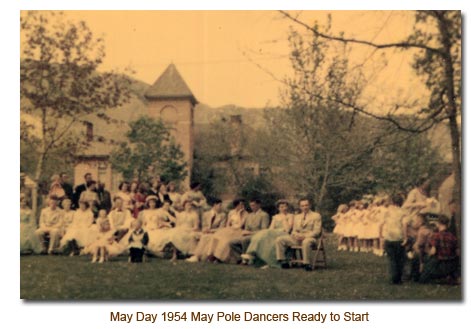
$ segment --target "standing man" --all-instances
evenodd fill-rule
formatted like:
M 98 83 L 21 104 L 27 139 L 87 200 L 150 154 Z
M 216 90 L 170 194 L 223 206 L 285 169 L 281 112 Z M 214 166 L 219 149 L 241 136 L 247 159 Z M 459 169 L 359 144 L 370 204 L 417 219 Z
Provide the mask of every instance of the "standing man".
M 73 200 L 74 193 L 73 191 L 73 187 L 68 181 L 68 176 L 65 172 L 61 172 L 60 175 L 60 184 L 65 193 L 67 199 Z
M 403 198 L 399 195 L 392 196 L 392 205 L 389 206 L 380 225 L 380 238 L 384 240 L 384 247 L 388 257 L 389 261 L 390 280 L 392 284 L 402 284 L 402 278 L 406 257 L 405 246 L 407 243 L 407 238 L 408 216 L 406 211 L 401 207 L 403 203 Z
M 105 184 L 102 182 L 98 181 L 98 186 L 96 191 L 98 198 L 99 208 L 101 209 L 105 209 L 107 214 L 111 211 L 112 206 L 111 195 L 109 191 L 105 189 Z
M 63 211 L 58 207 L 58 203 L 57 198 L 51 197 L 48 201 L 48 207 L 42 209 L 39 222 L 39 226 L 35 233 L 36 237 L 37 237 L 41 244 L 42 248 L 41 254 L 51 254 L 55 252 L 58 245 L 63 226 Z M 48 249 L 46 243 L 46 235 L 49 235 L 49 244 Z
M 87 182 L 88 184 L 91 180 L 92 182 L 92 175 L 91 173 L 87 173 L 84 175 L 85 183 L 82 184 L 75 187 L 75 191 L 73 197 L 73 204 L 75 209 L 79 208 L 78 207 L 78 203 L 80 199 L 81 194 L 87 189 Z
M 311 210 L 311 206 L 310 202 L 307 198 L 303 198 L 298 201 L 302 213 L 296 215 L 294 218 L 293 230 L 290 236 L 281 236 L 276 239 L 276 256 L 278 261 L 284 269 L 289 268 L 289 265 L 286 258 L 286 251 L 288 247 L 295 246 L 302 246 L 303 263 L 306 271 L 313 271 L 310 262 L 312 251 L 312 246 L 315 245 L 322 232 L 322 219 L 320 214 Z
M 266 212 L 261 209 L 261 200 L 254 198 L 249 201 L 251 212 L 247 215 L 244 228 L 243 237 L 231 241 L 231 249 L 238 257 L 245 253 L 250 243 L 251 238 L 254 233 L 260 230 L 268 228 L 270 223 L 269 216 Z

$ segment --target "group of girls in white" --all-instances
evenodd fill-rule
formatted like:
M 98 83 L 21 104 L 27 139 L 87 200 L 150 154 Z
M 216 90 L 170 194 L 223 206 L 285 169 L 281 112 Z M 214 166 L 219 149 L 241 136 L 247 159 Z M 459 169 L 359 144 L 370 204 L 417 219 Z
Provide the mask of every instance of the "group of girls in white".
M 388 209 L 392 204 L 390 196 L 386 194 L 379 194 L 377 195 L 368 195 L 359 200 L 352 201 L 348 204 L 342 204 L 338 207 L 338 211 L 332 218 L 336 224 L 333 231 L 338 237 L 338 251 L 364 252 L 370 252 L 379 256 L 384 256 L 384 243 L 381 233 L 381 228 L 388 213 Z M 423 185 L 411 190 L 402 206 L 406 219 L 406 235 L 413 239 L 415 234 L 414 223 L 416 215 L 420 213 L 424 214 L 437 215 L 441 212 L 438 200 L 428 195 L 427 188 Z

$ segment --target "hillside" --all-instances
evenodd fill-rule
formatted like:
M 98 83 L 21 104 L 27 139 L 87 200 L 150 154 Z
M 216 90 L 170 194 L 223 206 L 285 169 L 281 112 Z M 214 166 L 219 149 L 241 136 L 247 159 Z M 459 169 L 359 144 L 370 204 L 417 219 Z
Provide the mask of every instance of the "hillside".
M 121 107 L 114 109 L 109 109 L 102 111 L 105 115 L 111 119 L 108 122 L 100 118 L 98 114 L 84 116 L 81 120 L 93 123 L 95 139 L 105 142 L 105 144 L 116 144 L 125 140 L 125 134 L 128 128 L 127 123 L 133 121 L 142 116 L 147 114 L 147 102 L 144 96 L 145 92 L 150 85 L 138 80 L 132 80 L 132 87 L 133 95 L 129 103 Z M 206 104 L 201 103 L 196 105 L 194 115 L 196 133 L 207 128 L 211 122 L 215 122 L 223 118 L 227 120 L 231 115 L 241 115 L 243 124 L 250 126 L 253 129 L 263 128 L 265 124 L 264 113 L 266 109 L 260 108 L 246 108 L 231 104 L 219 107 L 212 107 Z M 445 123 L 441 123 L 429 131 L 427 134 L 433 146 L 437 148 L 445 161 L 451 162 L 450 138 L 447 127 Z M 86 127 L 78 125 L 75 130 L 81 135 L 84 135 Z M 22 120 L 26 119 L 30 123 L 35 122 L 34 117 L 22 115 Z M 107 149 L 106 147 L 94 146 L 103 149 Z M 93 152 L 90 148 L 86 153 Z

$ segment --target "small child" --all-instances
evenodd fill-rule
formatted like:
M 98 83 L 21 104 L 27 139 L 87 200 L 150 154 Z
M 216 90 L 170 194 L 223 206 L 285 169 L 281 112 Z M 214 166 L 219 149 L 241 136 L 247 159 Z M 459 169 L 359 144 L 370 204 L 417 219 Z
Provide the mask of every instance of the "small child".
M 132 222 L 131 227 L 132 231 L 130 235 L 128 240 L 129 244 L 130 260 L 131 263 L 142 263 L 145 249 L 149 241 L 148 233 L 142 228 L 143 223 L 141 219 L 137 219 Z
M 108 257 L 110 253 L 110 247 L 116 243 L 114 239 L 113 233 L 109 220 L 105 217 L 104 219 L 102 213 L 103 211 L 106 217 L 106 210 L 100 210 L 99 214 L 99 218 L 97 222 L 98 228 L 98 235 L 96 241 L 91 244 L 90 246 L 92 254 L 92 263 L 96 263 L 99 256 L 98 262 L 102 263 L 108 260 Z

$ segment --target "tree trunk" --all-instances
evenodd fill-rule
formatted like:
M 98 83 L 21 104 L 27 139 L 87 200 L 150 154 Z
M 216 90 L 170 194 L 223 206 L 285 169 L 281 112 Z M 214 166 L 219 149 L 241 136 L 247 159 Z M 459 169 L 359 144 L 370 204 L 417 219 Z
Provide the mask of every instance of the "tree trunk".
M 40 181 L 43 171 L 44 164 L 46 157 L 47 148 L 46 137 L 46 115 L 47 113 L 45 108 L 41 109 L 42 114 L 41 121 L 41 126 L 42 124 L 41 131 L 42 134 L 41 139 L 41 145 L 39 154 L 39 158 L 37 164 L 34 178 L 35 184 L 34 190 L 32 194 L 32 215 L 37 223 L 38 217 L 38 199 L 40 195 L 39 191 L 40 185 Z
M 448 115 L 451 141 L 452 151 L 452 167 L 455 177 L 453 192 L 453 199 L 456 205 L 456 211 L 455 215 L 456 225 L 456 229 L 459 247 L 461 248 L 461 163 L 461 146 L 460 144 L 461 138 L 457 120 L 458 112 L 454 87 L 454 71 L 452 54 L 451 49 L 452 48 L 449 28 L 450 24 L 443 15 L 437 15 L 442 42 L 444 52 L 442 56 L 445 70 L 445 80 L 447 104 L 446 110 Z
M 328 154 L 327 157 L 325 165 L 323 178 L 322 183 L 317 200 L 316 201 L 316 208 L 315 206 L 316 211 L 318 211 L 322 208 L 321 205 L 322 205 L 323 199 L 326 193 L 326 190 L 329 173 L 330 167 L 330 154 Z

